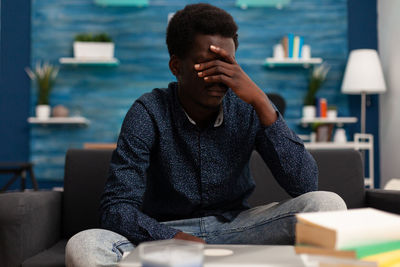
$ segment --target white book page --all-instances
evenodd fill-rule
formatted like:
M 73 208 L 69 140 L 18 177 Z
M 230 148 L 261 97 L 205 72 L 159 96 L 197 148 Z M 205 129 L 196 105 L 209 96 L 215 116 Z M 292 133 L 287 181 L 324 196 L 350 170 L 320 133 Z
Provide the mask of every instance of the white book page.
M 340 211 L 301 213 L 296 215 L 299 221 L 304 221 L 337 231 L 337 239 L 336 248 L 339 249 L 346 247 L 365 245 L 374 243 L 400 239 L 400 216 L 371 208 L 364 208 L 362 209 L 356 209 Z

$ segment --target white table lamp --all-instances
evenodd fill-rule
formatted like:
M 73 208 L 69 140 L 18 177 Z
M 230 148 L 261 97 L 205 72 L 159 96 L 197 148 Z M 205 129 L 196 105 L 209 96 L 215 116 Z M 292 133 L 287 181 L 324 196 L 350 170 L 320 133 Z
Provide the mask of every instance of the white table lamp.
M 348 60 L 341 89 L 342 93 L 347 94 L 361 94 L 362 99 L 361 104 L 361 133 L 365 133 L 366 105 L 366 94 L 375 94 L 384 93 L 386 89 L 382 68 L 377 51 L 373 49 L 359 49 L 351 51 Z

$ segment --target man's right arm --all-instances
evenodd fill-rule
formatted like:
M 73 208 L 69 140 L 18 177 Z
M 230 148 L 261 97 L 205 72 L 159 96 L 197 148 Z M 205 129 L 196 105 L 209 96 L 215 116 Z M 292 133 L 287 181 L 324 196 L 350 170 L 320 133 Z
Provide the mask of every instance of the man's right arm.
M 101 201 L 101 226 L 106 229 L 116 232 L 126 237 L 132 242 L 136 244 L 145 241 L 168 239 L 175 237 L 180 231 L 164 225 L 140 211 L 142 199 L 146 189 L 147 170 L 149 166 L 150 156 L 150 152 L 155 139 L 154 125 L 147 111 L 142 104 L 136 102 L 129 111 L 124 121 L 116 149 L 113 154 L 110 166 L 109 178 L 108 178 Z

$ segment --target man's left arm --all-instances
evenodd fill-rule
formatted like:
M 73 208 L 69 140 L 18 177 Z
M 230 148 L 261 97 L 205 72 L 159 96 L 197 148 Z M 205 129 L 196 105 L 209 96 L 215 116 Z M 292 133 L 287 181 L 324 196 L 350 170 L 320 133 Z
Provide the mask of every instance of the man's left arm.
M 303 142 L 293 131 L 289 129 L 286 123 L 270 102 L 267 96 L 248 76 L 237 63 L 234 57 L 221 48 L 211 45 L 210 50 L 220 56 L 224 60 L 214 60 L 197 64 L 193 67 L 198 71 L 198 76 L 203 78 L 205 82 L 219 83 L 223 83 L 232 89 L 239 98 L 253 106 L 261 125 L 256 137 L 256 148 L 266 162 L 274 176 L 282 187 L 292 196 L 297 196 L 306 192 L 317 190 L 318 186 L 318 169 L 314 159 L 305 148 Z

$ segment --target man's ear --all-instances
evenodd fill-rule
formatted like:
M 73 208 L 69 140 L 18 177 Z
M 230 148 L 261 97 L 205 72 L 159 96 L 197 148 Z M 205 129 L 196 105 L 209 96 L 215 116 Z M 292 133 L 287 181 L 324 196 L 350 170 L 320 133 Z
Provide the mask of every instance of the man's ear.
M 178 76 L 180 73 L 180 61 L 178 57 L 174 55 L 173 54 L 170 58 L 169 63 L 169 67 L 171 71 L 174 76 Z

